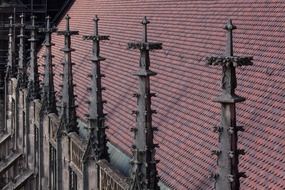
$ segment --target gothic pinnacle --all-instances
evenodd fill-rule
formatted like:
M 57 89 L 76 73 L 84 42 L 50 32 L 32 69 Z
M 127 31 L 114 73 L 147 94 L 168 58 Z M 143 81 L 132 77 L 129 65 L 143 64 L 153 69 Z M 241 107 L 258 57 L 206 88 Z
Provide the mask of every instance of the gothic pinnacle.
M 156 165 L 158 161 L 155 158 L 155 147 L 158 147 L 158 145 L 154 143 L 154 136 L 153 132 L 157 129 L 152 126 L 152 115 L 156 113 L 156 111 L 151 109 L 151 97 L 155 96 L 150 91 L 150 77 L 157 74 L 149 69 L 150 65 L 149 51 L 162 48 L 162 43 L 154 43 L 148 42 L 147 35 L 147 26 L 149 22 L 145 16 L 142 22 L 143 26 L 143 33 L 142 42 L 128 44 L 129 49 L 139 49 L 141 53 L 140 57 L 139 70 L 135 75 L 139 77 L 139 85 L 138 92 L 134 95 L 137 99 L 137 110 L 134 111 L 136 118 L 136 128 L 132 128 L 132 131 L 135 133 L 134 138 L 134 144 L 132 147 L 133 154 L 133 158 L 131 162 L 132 167 L 131 172 L 131 179 L 130 190 L 135 190 L 139 189 L 146 190 L 156 190 L 160 189 L 158 185 L 159 178 L 157 172 Z
M 36 38 L 37 29 L 35 23 L 35 16 L 31 16 L 31 36 L 29 40 L 28 40 L 30 43 L 30 71 L 28 81 L 28 90 L 29 100 L 31 101 L 36 99 L 40 99 L 40 91 L 39 76 L 37 59 L 36 44 L 36 43 L 38 40 Z
M 52 33 L 56 31 L 56 28 L 52 28 L 50 22 L 50 18 L 48 15 L 46 18 L 46 28 L 42 28 L 40 31 L 44 33 L 45 33 L 45 40 L 44 44 L 45 48 L 45 56 L 44 54 L 45 60 L 45 65 L 44 74 L 43 87 L 42 94 L 43 110 L 44 108 L 47 113 L 57 113 L 56 104 L 53 76 L 53 70 L 52 57 L 53 59 L 52 52 L 52 47 L 53 45 L 51 41 L 52 37 Z
M 103 90 L 101 82 L 101 76 L 102 78 L 101 69 L 101 61 L 106 60 L 100 56 L 100 41 L 105 40 L 109 40 L 109 36 L 99 36 L 99 30 L 98 25 L 99 19 L 96 14 L 93 20 L 94 22 L 94 35 L 88 36 L 83 36 L 83 40 L 93 40 L 92 59 L 91 57 L 92 65 L 92 74 L 91 81 L 92 79 L 90 91 L 91 91 L 89 102 L 89 119 L 90 137 L 93 142 L 93 144 L 95 151 L 95 156 L 97 160 L 104 159 L 109 160 L 109 156 L 108 152 L 106 132 L 105 131 L 106 128 L 105 123 L 105 115 L 103 109 L 104 102 L 102 98 L 102 92 Z
M 233 55 L 233 30 L 237 28 L 233 25 L 231 20 L 229 20 L 225 27 L 227 31 L 227 43 L 226 47 L 225 56 L 214 56 L 207 58 L 207 65 L 218 65 L 222 66 L 223 73 L 222 82 L 222 94 L 213 101 L 221 103 L 222 110 L 221 127 L 215 127 L 214 131 L 218 133 L 219 137 L 219 146 L 218 150 L 213 150 L 212 154 L 217 156 L 218 162 L 217 160 L 218 168 L 218 173 L 212 175 L 215 181 L 215 190 L 240 190 L 240 177 L 246 176 L 241 172 L 239 172 L 239 156 L 245 154 L 244 150 L 238 148 L 238 131 L 243 131 L 242 127 L 236 125 L 236 103 L 240 102 L 245 101 L 245 98 L 236 95 L 235 90 L 237 86 L 236 77 L 236 73 L 235 68 L 239 66 L 243 66 L 252 65 L 252 57 L 242 57 Z
M 9 23 L 8 28 L 9 26 L 9 31 L 8 38 L 9 36 L 8 45 L 9 43 L 8 48 L 8 59 L 6 75 L 9 77 L 14 77 L 16 70 L 14 56 L 14 42 L 13 29 L 14 25 L 13 22 L 13 18 L 11 15 L 9 18 Z
M 71 47 L 71 36 L 73 35 L 77 35 L 80 33 L 77 31 L 71 31 L 70 28 L 70 18 L 68 14 L 65 18 L 66 20 L 66 30 L 64 31 L 60 31 L 59 30 L 58 35 L 63 35 L 64 37 L 64 48 L 60 50 L 64 52 L 63 77 L 62 98 L 61 103 L 62 105 L 60 117 L 62 122 L 61 122 L 67 132 L 77 131 L 78 130 L 77 126 L 76 107 L 75 102 L 74 87 L 73 80 L 72 65 L 73 65 L 71 57 L 71 52 L 74 51 Z
M 27 86 L 27 65 L 25 61 L 25 39 L 26 37 L 24 33 L 25 33 L 24 14 L 21 14 L 20 17 L 20 35 L 18 35 L 19 41 L 19 49 L 18 70 L 17 76 L 18 82 L 18 87 L 21 88 L 26 88 Z

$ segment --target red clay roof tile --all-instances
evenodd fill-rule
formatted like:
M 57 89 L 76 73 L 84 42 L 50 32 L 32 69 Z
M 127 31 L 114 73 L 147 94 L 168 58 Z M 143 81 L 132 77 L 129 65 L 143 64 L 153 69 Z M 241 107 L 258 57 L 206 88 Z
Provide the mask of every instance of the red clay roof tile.
M 219 68 L 205 67 L 205 57 L 214 54 L 222 54 L 225 48 L 225 33 L 222 28 L 228 18 L 232 18 L 234 23 L 238 28 L 234 34 L 234 50 L 236 54 L 254 56 L 254 66 L 238 69 L 238 84 L 237 93 L 247 98 L 246 102 L 237 105 L 237 120 L 240 125 L 244 125 L 246 131 L 240 134 L 240 147 L 245 148 L 247 153 L 240 161 L 241 171 L 246 171 L 248 178 L 242 180 L 241 189 L 285 189 L 285 140 L 285 61 L 285 20 L 284 13 L 285 5 L 283 1 L 252 0 L 244 1 L 206 0 L 188 1 L 162 0 L 139 1 L 135 0 L 122 1 L 108 0 L 76 0 L 74 4 L 69 11 L 72 29 L 80 30 L 81 35 L 93 33 L 92 17 L 96 14 L 101 18 L 100 25 L 100 34 L 111 35 L 110 41 L 102 43 L 101 54 L 107 59 L 102 65 L 102 72 L 107 76 L 103 80 L 103 85 L 108 89 L 103 94 L 108 103 L 104 108 L 108 114 L 108 133 L 110 141 L 129 154 L 133 136 L 129 129 L 135 126 L 135 120 L 131 113 L 136 107 L 136 100 L 131 96 L 137 89 L 137 79 L 131 74 L 136 71 L 139 57 L 138 52 L 128 51 L 126 47 L 128 42 L 141 39 L 141 27 L 139 23 L 143 16 L 148 16 L 151 22 L 149 31 L 150 39 L 163 43 L 163 50 L 151 53 L 151 67 L 159 74 L 151 80 L 152 90 L 157 93 L 158 97 L 153 99 L 153 108 L 159 112 L 153 119 L 153 125 L 160 128 L 155 139 L 161 145 L 157 152 L 157 158 L 161 160 L 158 166 L 161 179 L 172 188 L 178 190 L 211 189 L 213 182 L 208 178 L 215 168 L 216 158 L 211 155 L 211 149 L 216 149 L 217 135 L 212 132 L 212 128 L 218 125 L 220 120 L 220 105 L 210 101 L 219 93 L 221 72 Z M 83 121 L 88 109 L 83 102 L 88 96 L 87 87 L 90 82 L 87 76 L 90 70 L 90 61 L 91 43 L 85 42 L 78 36 L 73 38 L 72 45 L 77 51 L 72 54 L 73 62 L 77 64 L 74 68 L 74 81 L 77 85 L 75 91 L 78 96 L 78 115 Z M 53 52 L 55 56 L 56 89 L 60 95 L 58 84 L 62 83 L 59 74 L 62 70 L 60 63 L 64 57 L 59 50 L 63 45 L 63 38 L 59 36 L 54 36 L 55 47 Z M 58 28 L 65 27 L 63 21 Z

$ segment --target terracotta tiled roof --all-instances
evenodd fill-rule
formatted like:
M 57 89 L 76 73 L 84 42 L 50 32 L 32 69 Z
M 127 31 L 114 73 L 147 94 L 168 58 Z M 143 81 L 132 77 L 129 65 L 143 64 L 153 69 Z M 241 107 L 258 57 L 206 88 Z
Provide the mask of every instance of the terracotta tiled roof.
M 80 30 L 81 35 L 91 34 L 93 27 L 92 17 L 96 14 L 101 18 L 100 25 L 100 33 L 111 36 L 110 41 L 102 43 L 101 54 L 108 59 L 102 63 L 102 71 L 106 76 L 102 82 L 107 89 L 104 96 L 108 103 L 104 108 L 108 114 L 108 135 L 111 142 L 129 155 L 133 135 L 129 129 L 135 125 L 135 120 L 130 111 L 135 109 L 136 99 L 131 97 L 137 87 L 137 79 L 132 75 L 138 67 L 139 55 L 137 51 L 127 51 L 127 42 L 141 39 L 141 26 L 140 22 L 145 14 L 150 19 L 149 32 L 150 38 L 154 41 L 163 42 L 163 50 L 151 53 L 151 66 L 159 75 L 151 79 L 152 90 L 157 93 L 159 97 L 153 99 L 153 108 L 159 112 L 154 117 L 153 125 L 158 127 L 159 131 L 156 135 L 156 140 L 160 145 L 157 156 L 161 161 L 158 165 L 160 175 L 162 180 L 173 189 L 181 190 L 212 189 L 213 182 L 208 178 L 215 168 L 216 158 L 211 155 L 211 150 L 217 147 L 217 135 L 212 132 L 212 127 L 217 126 L 220 120 L 220 105 L 211 101 L 220 91 L 221 72 L 220 68 L 205 67 L 205 57 L 210 55 L 223 53 L 225 46 L 225 32 L 222 28 L 229 17 L 239 29 L 234 31 L 234 46 L 235 54 L 241 55 L 254 56 L 254 66 L 238 69 L 238 86 L 237 93 L 247 98 L 246 102 L 237 105 L 237 119 L 238 123 L 245 126 L 246 131 L 240 135 L 240 147 L 246 149 L 247 153 L 241 160 L 241 171 L 246 171 L 248 178 L 242 180 L 242 189 L 285 189 L 285 65 L 285 1 L 250 0 L 246 1 L 242 0 L 231 1 L 223 0 L 202 0 L 192 1 L 158 0 L 139 1 L 135 0 L 122 1 L 112 0 L 77 0 L 68 12 L 72 18 L 71 23 L 72 29 Z M 74 71 L 74 80 L 77 85 L 75 91 L 78 96 L 78 116 L 84 120 L 84 115 L 87 111 L 87 106 L 84 102 L 88 97 L 87 87 L 90 81 L 87 76 L 90 71 L 91 42 L 82 42 L 81 37 L 73 37 L 72 45 L 77 51 L 73 53 Z M 63 38 L 55 35 L 54 40 L 55 46 L 53 50 L 57 85 L 62 82 L 59 74 L 62 70 L 60 63 L 64 56 L 59 50 L 63 45 Z M 64 29 L 64 21 L 59 24 L 59 28 Z

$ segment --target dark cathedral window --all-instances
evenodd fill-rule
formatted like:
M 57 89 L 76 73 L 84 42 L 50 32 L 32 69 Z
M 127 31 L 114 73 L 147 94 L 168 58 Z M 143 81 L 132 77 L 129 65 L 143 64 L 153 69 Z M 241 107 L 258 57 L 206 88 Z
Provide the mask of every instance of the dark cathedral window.
M 56 189 L 56 175 L 57 177 L 56 168 L 56 150 L 50 143 L 50 155 L 49 153 L 50 159 L 50 178 L 49 176 L 50 184 L 50 189 Z
M 35 145 L 34 143 L 35 150 L 34 148 L 35 161 L 35 165 L 36 165 L 38 164 L 39 156 L 38 152 L 39 148 L 38 150 L 39 146 L 39 138 L 38 134 L 39 135 L 37 126 L 35 124 L 34 126 L 34 141 Z
M 71 169 L 73 168 L 69 168 L 69 174 L 70 184 L 69 189 L 72 190 L 77 190 L 77 177 L 76 173 Z
M 12 120 L 11 128 L 14 129 L 15 127 L 16 118 L 15 117 L 16 112 L 15 105 L 16 107 L 15 102 L 16 101 L 12 100 L 12 111 L 11 116 L 12 114 L 12 118 L 11 122 Z
M 22 120 L 23 130 L 22 128 L 23 132 L 22 137 L 23 147 L 25 147 L 26 146 L 25 141 L 25 128 L 26 130 L 25 124 L 25 120 L 26 116 L 24 110 L 22 113 Z

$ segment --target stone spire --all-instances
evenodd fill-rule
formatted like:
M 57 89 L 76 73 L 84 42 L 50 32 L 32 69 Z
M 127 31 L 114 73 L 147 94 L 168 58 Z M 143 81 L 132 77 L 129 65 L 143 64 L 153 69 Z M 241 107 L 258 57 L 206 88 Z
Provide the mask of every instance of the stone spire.
M 0 129 L 0 132 L 5 131 L 7 128 L 7 116 L 8 98 L 8 85 L 9 81 L 11 78 L 16 76 L 15 57 L 14 59 L 15 53 L 15 42 L 13 32 L 14 34 L 14 30 L 15 25 L 13 22 L 13 18 L 11 15 L 9 18 L 9 24 L 4 26 L 9 28 L 8 39 L 8 60 L 6 69 L 5 78 L 4 91 L 5 89 L 4 96 L 4 106 L 3 119 L 4 127 Z M 0 113 L 0 117 L 2 116 Z M 0 119 L 1 121 L 1 117 Z
M 62 106 L 61 113 L 60 115 L 62 124 L 65 126 L 65 130 L 68 132 L 77 131 L 77 126 L 76 107 L 75 103 L 74 86 L 73 81 L 72 66 L 73 64 L 71 60 L 71 52 L 75 50 L 71 48 L 71 36 L 73 35 L 77 35 L 80 33 L 77 31 L 71 31 L 70 28 L 70 23 L 69 25 L 70 18 L 68 14 L 65 18 L 66 20 L 66 30 L 64 31 L 60 31 L 59 30 L 58 35 L 64 35 L 64 44 L 65 44 L 63 49 L 60 50 L 64 52 L 63 74 L 63 78 L 62 99 Z
M 57 113 L 56 104 L 55 92 L 54 87 L 54 82 L 53 77 L 54 75 L 53 70 L 52 57 L 53 59 L 52 50 L 52 46 L 54 46 L 51 41 L 52 41 L 52 36 L 51 34 L 56 31 L 56 28 L 52 28 L 50 22 L 50 18 L 48 15 L 46 18 L 46 28 L 41 29 L 41 32 L 45 33 L 45 39 L 44 43 L 45 49 L 45 53 L 44 57 L 45 59 L 44 72 L 44 76 L 42 94 L 42 98 L 43 106 L 42 106 L 46 113 Z
M 107 146 L 106 127 L 104 123 L 106 114 L 104 114 L 103 109 L 103 105 L 105 102 L 102 98 L 102 92 L 104 89 L 103 87 L 102 89 L 101 78 L 105 76 L 101 74 L 101 68 L 100 63 L 105 59 L 100 56 L 100 41 L 105 40 L 109 40 L 109 36 L 103 36 L 99 35 L 98 29 L 98 25 L 99 19 L 96 14 L 93 20 L 95 24 L 94 29 L 94 34 L 90 36 L 83 36 L 83 40 L 93 40 L 92 59 L 91 57 L 92 65 L 92 74 L 90 75 L 92 82 L 89 91 L 91 91 L 90 100 L 88 101 L 89 105 L 89 120 L 90 140 L 92 141 L 93 147 L 95 151 L 95 156 L 97 160 L 104 159 L 109 160 L 108 148 Z
M 25 60 L 25 39 L 26 37 L 24 33 L 25 28 L 24 19 L 24 15 L 23 13 L 20 17 L 21 21 L 20 22 L 20 35 L 18 35 L 19 39 L 19 50 L 18 69 L 18 73 L 17 77 L 18 81 L 18 87 L 22 89 L 27 87 L 27 66 Z
M 16 69 L 14 57 L 15 53 L 14 52 L 14 41 L 13 30 L 14 26 L 13 22 L 13 18 L 11 15 L 9 18 L 9 23 L 8 28 L 9 26 L 9 31 L 8 38 L 9 36 L 8 43 L 8 59 L 6 75 L 10 78 L 15 76 L 16 72 Z
M 156 165 L 158 161 L 155 158 L 155 148 L 159 146 L 154 143 L 154 132 L 158 129 L 152 126 L 152 114 L 157 112 L 151 109 L 151 97 L 156 95 L 150 92 L 150 77 L 156 75 L 156 73 L 150 70 L 150 64 L 149 51 L 162 48 L 162 43 L 154 43 L 148 42 L 147 37 L 147 25 L 149 22 L 146 17 L 142 20 L 143 28 L 143 38 L 142 42 L 136 43 L 129 43 L 128 45 L 129 49 L 139 49 L 141 54 L 140 56 L 139 71 L 135 74 L 139 79 L 139 86 L 138 93 L 134 94 L 135 97 L 137 97 L 137 104 L 138 110 L 133 112 L 136 116 L 136 128 L 131 129 L 134 133 L 134 140 L 135 142 L 132 148 L 133 156 L 131 163 L 132 167 L 131 172 L 131 179 L 130 190 L 156 190 L 160 189 L 158 185 L 159 178 L 157 172 Z
M 37 38 L 36 40 L 36 35 L 37 31 L 35 23 L 35 16 L 31 16 L 31 24 L 30 28 L 31 32 L 31 36 L 29 40 L 28 40 L 30 43 L 30 62 L 29 69 L 28 86 L 28 97 L 30 101 L 32 101 L 36 99 L 40 99 L 40 88 L 39 79 L 38 66 L 37 59 L 36 44 L 38 40 Z
M 223 75 L 222 80 L 222 94 L 213 101 L 221 103 L 222 112 L 221 125 L 220 127 L 215 127 L 213 130 L 219 134 L 219 149 L 211 152 L 216 155 L 217 155 L 218 159 L 217 163 L 218 165 L 218 173 L 213 175 L 215 179 L 215 190 L 240 190 L 240 177 L 245 177 L 245 174 L 243 172 L 239 172 L 239 156 L 245 154 L 244 150 L 238 148 L 238 131 L 243 131 L 243 127 L 236 125 L 236 103 L 245 101 L 245 98 L 239 96 L 235 94 L 235 90 L 237 86 L 236 71 L 236 67 L 243 66 L 252 65 L 252 57 L 242 57 L 233 55 L 233 30 L 237 28 L 233 25 L 231 20 L 229 20 L 225 27 L 227 31 L 227 46 L 225 56 L 215 56 L 207 58 L 207 65 L 217 65 L 222 66 Z

